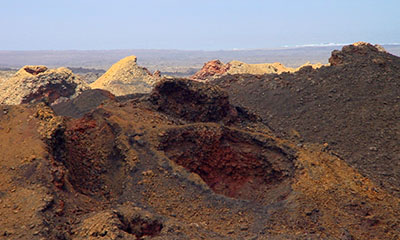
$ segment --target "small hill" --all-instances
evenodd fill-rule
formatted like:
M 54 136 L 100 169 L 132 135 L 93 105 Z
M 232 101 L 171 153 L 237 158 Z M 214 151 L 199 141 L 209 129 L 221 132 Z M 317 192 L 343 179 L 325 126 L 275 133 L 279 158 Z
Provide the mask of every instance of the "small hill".
M 89 88 L 87 84 L 83 82 L 80 78 L 72 73 L 72 71 L 66 68 L 50 69 L 44 66 L 24 66 L 10 78 L 0 82 L 0 104 L 4 104 L 13 105 L 34 102 L 45 100 L 47 102 L 51 104 L 61 102 L 65 100 L 73 98 L 79 95 L 84 90 Z
M 298 68 L 294 68 L 286 67 L 282 64 L 277 62 L 275 63 L 270 63 L 250 64 L 235 60 L 225 64 L 218 60 L 213 60 L 204 64 L 203 68 L 189 78 L 196 80 L 208 80 L 219 77 L 224 75 L 243 74 L 261 75 L 266 74 L 280 74 L 284 72 L 295 72 L 305 66 L 310 66 L 314 68 L 318 68 L 323 66 L 323 64 L 315 64 L 307 63 L 303 65 Z
M 329 61 L 331 66 L 314 69 L 310 67 L 304 67 L 297 72 L 258 76 L 242 74 L 238 75 L 226 75 L 212 82 L 227 90 L 233 103 L 249 108 L 259 114 L 271 127 L 297 139 L 301 141 L 325 144 L 340 155 L 347 162 L 388 190 L 400 196 L 400 58 L 388 53 L 381 48 L 367 43 L 360 42 L 348 46 L 344 46 L 342 50 L 333 51 Z
M 118 96 L 136 93 L 146 93 L 150 92 L 153 85 L 160 77 L 157 72 L 153 75 L 145 68 L 137 65 L 137 58 L 134 56 L 129 56 L 112 65 L 112 67 L 98 79 L 90 85 L 94 89 L 104 89 L 109 91 L 114 95 Z

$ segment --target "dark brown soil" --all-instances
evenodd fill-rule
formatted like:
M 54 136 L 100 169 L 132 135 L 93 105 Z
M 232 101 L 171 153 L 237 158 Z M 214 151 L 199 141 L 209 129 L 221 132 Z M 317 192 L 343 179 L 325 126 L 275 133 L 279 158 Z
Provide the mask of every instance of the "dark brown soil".
M 77 97 L 73 99 L 53 105 L 52 108 L 55 112 L 55 113 L 59 115 L 77 118 L 83 117 L 87 113 L 88 113 L 96 108 L 104 101 L 108 99 L 113 99 L 116 97 L 109 92 L 105 90 L 97 89 L 90 89 L 92 90 L 87 90 L 83 92 Z
M 390 192 L 400 197 L 400 58 L 385 52 L 380 49 L 368 44 L 357 44 L 344 47 L 342 51 L 334 51 L 330 60 L 332 66 L 320 68 L 316 70 L 306 67 L 293 74 L 269 75 L 260 76 L 244 75 L 226 76 L 219 79 L 213 83 L 227 90 L 233 103 L 249 109 L 260 115 L 264 121 L 282 135 L 293 139 L 299 142 L 313 142 L 327 145 L 327 149 L 332 149 L 344 160 Z

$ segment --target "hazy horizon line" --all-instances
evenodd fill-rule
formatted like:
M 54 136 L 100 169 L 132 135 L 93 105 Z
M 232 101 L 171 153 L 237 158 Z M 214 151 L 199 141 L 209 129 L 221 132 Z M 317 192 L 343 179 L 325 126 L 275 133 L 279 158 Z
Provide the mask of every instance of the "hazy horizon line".
M 310 43 L 308 44 L 288 45 L 284 45 L 279 47 L 261 48 L 241 48 L 219 49 L 214 50 L 200 49 L 188 49 L 166 48 L 126 48 L 104 49 L 25 49 L 21 50 L 5 49 L 0 49 L 0 51 L 5 52 L 9 51 L 10 52 L 22 52 L 26 51 L 27 52 L 32 51 L 30 52 L 49 51 L 119 51 L 136 50 L 159 51 L 202 51 L 207 52 L 230 51 L 244 51 L 267 50 L 276 50 L 296 48 L 319 47 L 332 47 L 350 45 L 354 43 Z M 393 43 L 370 43 L 373 44 L 378 44 L 384 46 L 395 46 L 400 45 L 400 43 L 395 42 Z

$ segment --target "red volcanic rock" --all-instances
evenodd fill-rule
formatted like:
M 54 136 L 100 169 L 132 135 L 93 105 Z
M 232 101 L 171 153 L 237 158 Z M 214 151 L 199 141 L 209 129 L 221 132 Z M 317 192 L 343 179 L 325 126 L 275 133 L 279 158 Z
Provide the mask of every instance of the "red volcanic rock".
M 160 148 L 165 151 L 166 155 L 180 165 L 192 172 L 196 173 L 217 193 L 234 198 L 250 200 L 261 202 L 268 201 L 274 201 L 288 194 L 287 190 L 288 180 L 293 177 L 295 169 L 293 162 L 294 157 L 292 152 L 289 150 L 277 145 L 275 141 L 246 133 L 237 130 L 232 128 L 215 126 L 203 124 L 202 125 L 188 126 L 176 128 L 171 128 L 162 139 Z M 256 197 L 268 192 L 268 199 L 259 199 Z M 281 187 L 281 191 L 276 189 Z
M 229 67 L 230 69 L 230 64 L 223 64 L 221 61 L 217 60 L 213 60 L 204 64 L 203 68 L 191 77 L 191 79 L 196 80 L 205 80 L 209 78 L 210 76 L 221 75 L 228 71 Z

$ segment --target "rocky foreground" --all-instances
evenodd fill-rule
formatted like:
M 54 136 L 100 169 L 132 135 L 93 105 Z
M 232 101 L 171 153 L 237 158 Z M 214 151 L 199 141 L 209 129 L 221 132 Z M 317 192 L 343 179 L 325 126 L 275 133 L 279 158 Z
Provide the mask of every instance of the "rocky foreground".
M 339 141 L 337 145 L 329 141 L 342 131 L 353 142 L 354 154 L 360 154 L 358 143 L 370 136 L 364 135 L 357 139 L 358 129 L 353 124 L 367 127 L 374 122 L 381 129 L 398 127 L 398 123 L 385 118 L 387 125 L 379 125 L 381 121 L 376 121 L 392 108 L 392 117 L 396 119 L 396 102 L 392 95 L 399 92 L 398 59 L 369 44 L 357 44 L 332 53 L 331 66 L 314 70 L 308 66 L 293 74 L 285 73 L 278 75 L 227 75 L 205 83 L 182 79 L 165 79 L 155 85 L 149 94 L 134 94 L 118 97 L 105 90 L 96 89 L 85 91 L 78 96 L 64 101 L 49 101 L 49 97 L 16 105 L 0 105 L 0 239 L 398 239 L 400 235 L 400 200 L 393 189 L 379 182 L 387 182 L 395 187 L 397 183 L 367 171 L 370 162 L 359 160 L 342 154 Z M 364 81 L 374 87 L 376 93 L 384 94 L 387 108 L 377 107 L 374 119 L 369 120 L 370 103 L 360 94 L 372 94 L 362 87 Z M 314 141 L 307 129 L 314 129 L 312 113 L 316 114 L 320 124 L 331 132 L 323 141 Z M 325 103 L 332 115 L 342 113 L 336 109 L 342 109 L 347 114 L 335 116 L 335 121 L 326 122 Z M 315 87 L 329 84 L 335 84 L 336 92 L 328 93 Z M 381 145 L 374 145 L 365 152 L 381 153 Z M 394 131 L 385 142 L 398 141 L 398 132 Z M 387 158 L 397 153 L 395 145 L 391 145 Z M 335 122 L 348 123 L 349 128 L 338 128 Z M 362 114 L 347 109 L 358 105 Z M 366 123 L 362 125 L 357 118 L 360 114 Z M 304 115 L 294 118 L 298 108 Z M 353 99 L 347 100 L 348 93 L 350 87 Z M 380 100 L 379 95 L 372 95 L 372 99 Z M 302 105 L 293 105 L 302 98 Z M 343 79 L 351 79 L 352 85 Z

